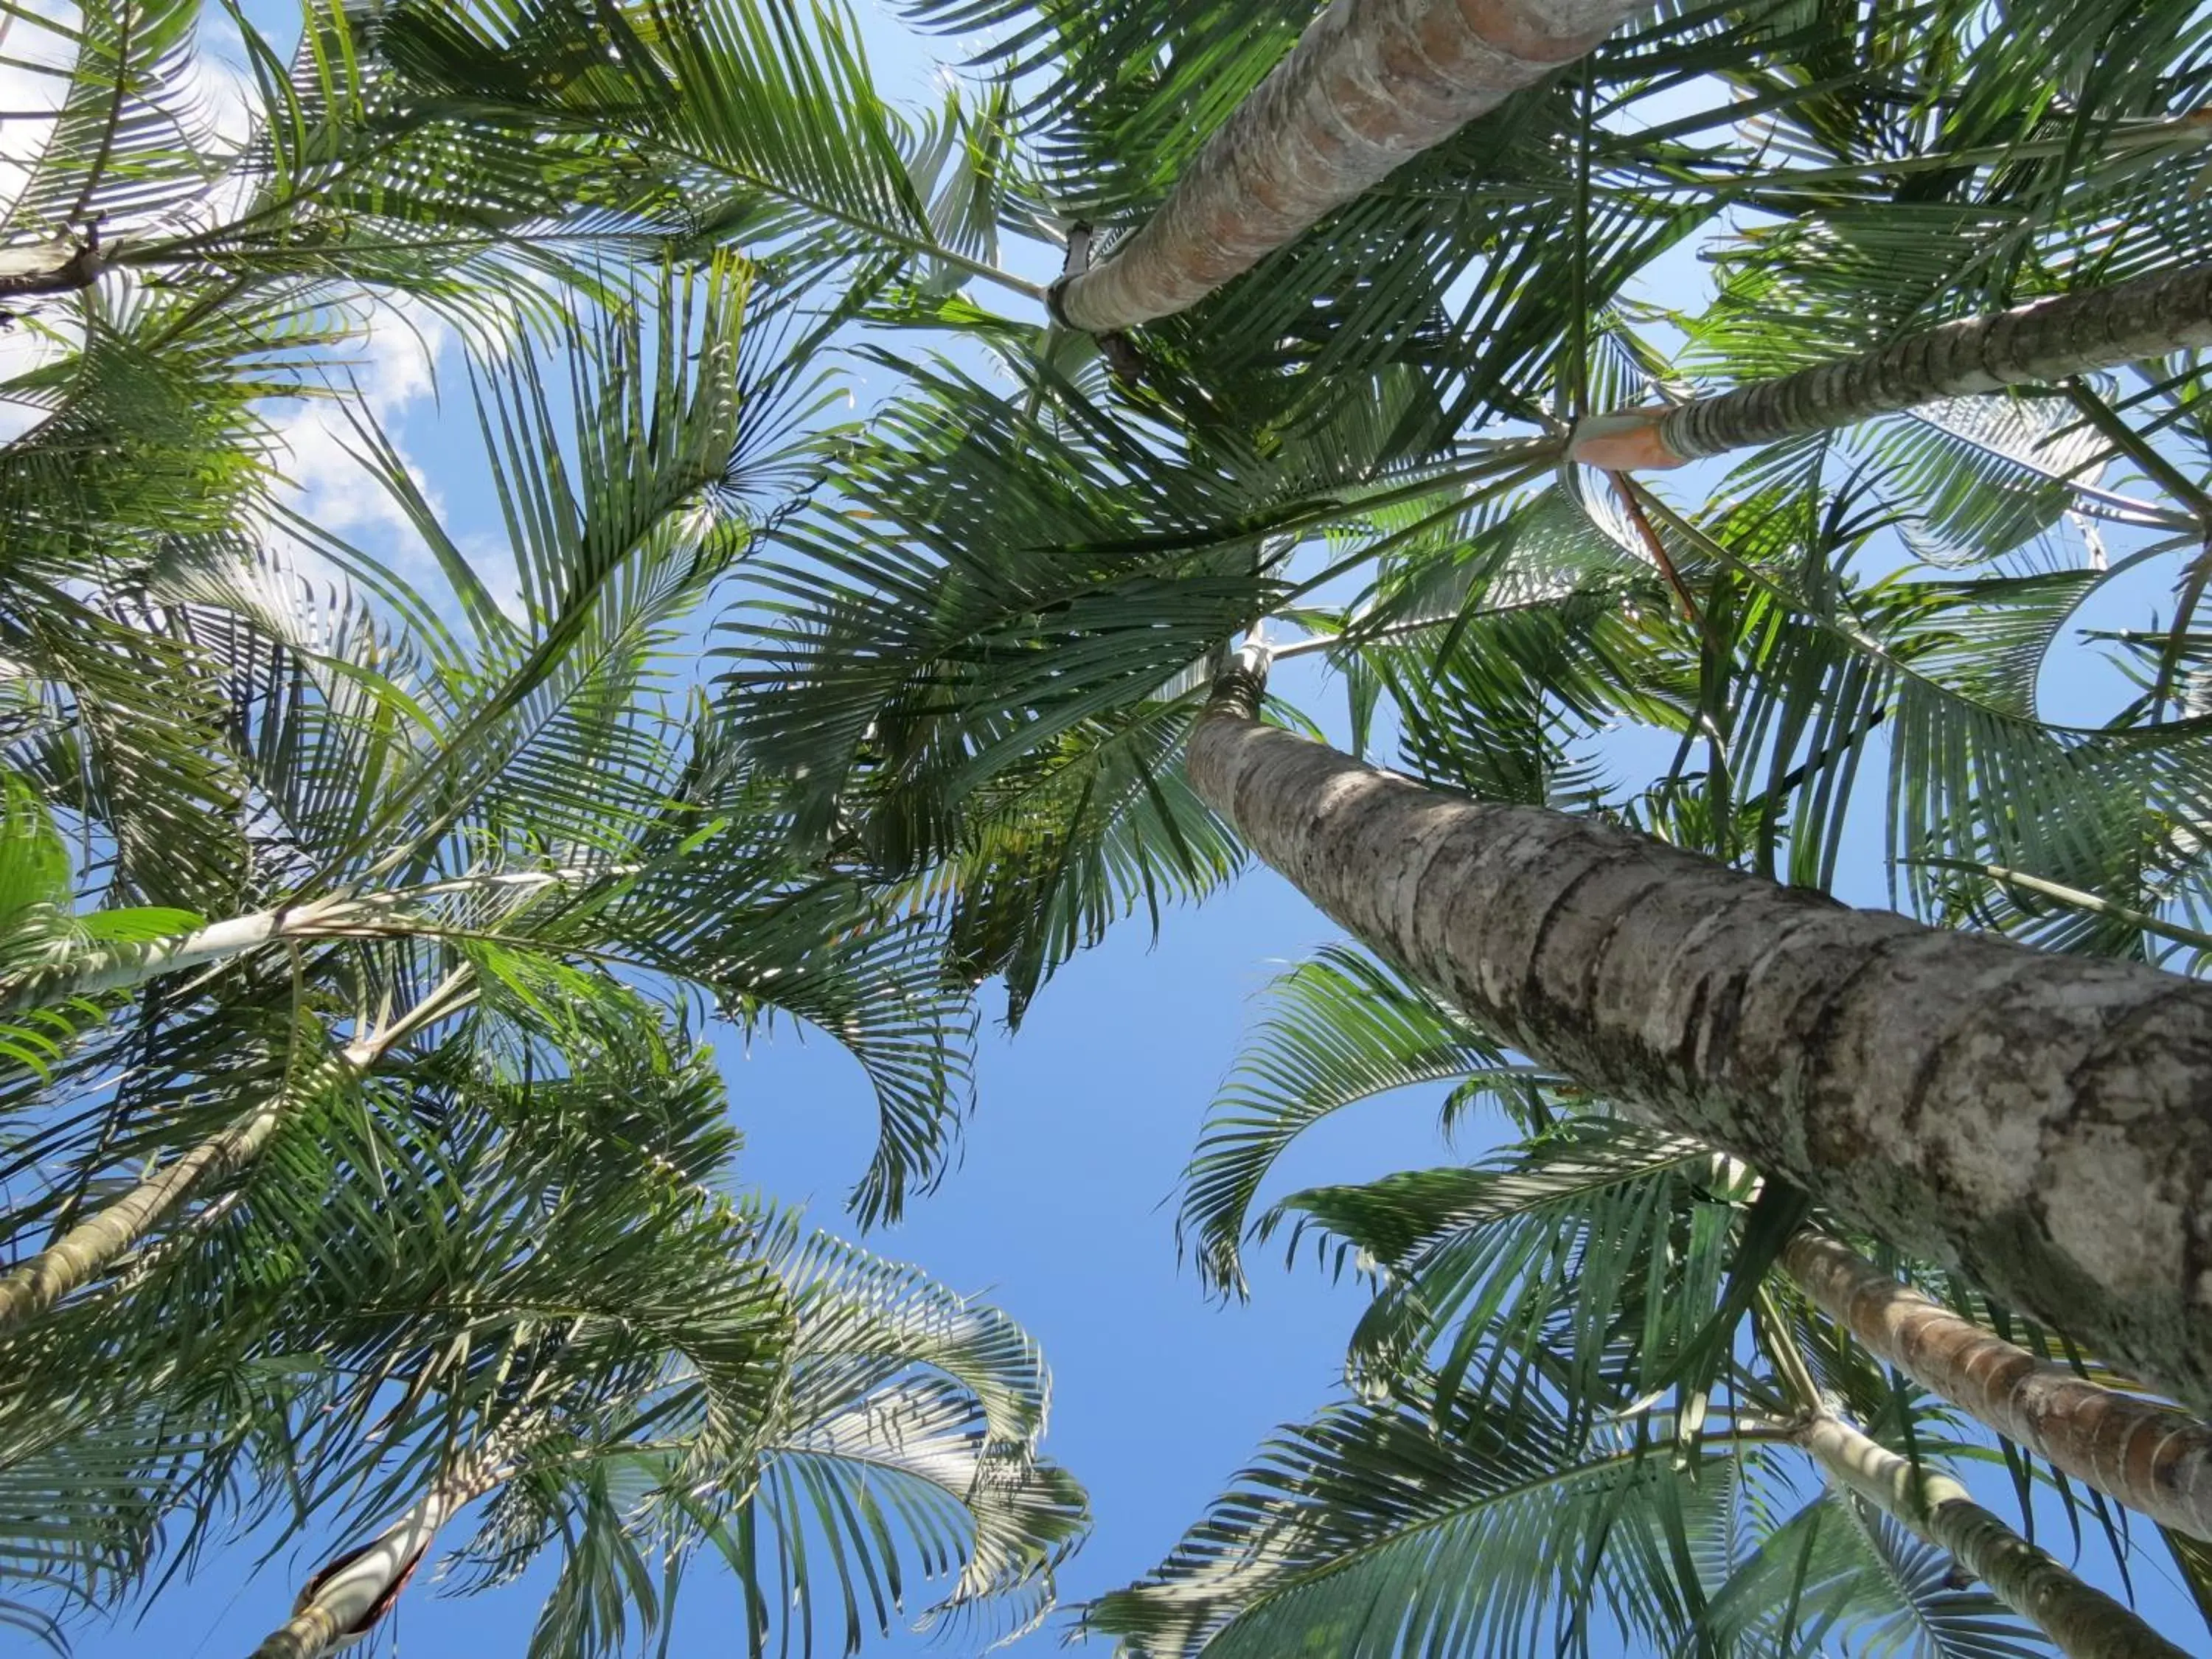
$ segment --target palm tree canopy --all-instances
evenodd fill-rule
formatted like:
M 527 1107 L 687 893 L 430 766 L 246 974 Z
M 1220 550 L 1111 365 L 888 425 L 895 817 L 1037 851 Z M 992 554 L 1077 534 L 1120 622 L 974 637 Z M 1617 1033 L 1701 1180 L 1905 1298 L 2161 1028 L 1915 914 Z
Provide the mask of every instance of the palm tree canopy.
M 7 388 L 35 417 L 3 447 L 14 653 L 0 898 L 9 910 L 6 1236 L 30 1269 L 63 1255 L 72 1267 L 9 1332 L 8 1568 L 33 1594 L 7 1610 L 43 1631 L 55 1607 L 112 1607 L 238 1522 L 287 1516 L 297 1528 L 404 1510 L 481 1447 L 502 1448 L 481 1566 L 495 1581 L 556 1546 L 566 1561 L 540 1632 L 541 1651 L 611 1651 L 666 1613 L 639 1566 L 665 1542 L 741 1563 L 756 1646 L 817 1620 L 850 1646 L 896 1618 L 921 1580 L 948 1577 L 944 1613 L 1030 1623 L 1084 1518 L 1080 1489 L 1036 1453 L 1046 1397 L 1042 1362 L 1009 1321 L 727 1196 L 726 1103 L 690 1029 L 702 1005 L 747 1027 L 787 1015 L 823 1026 L 866 1068 L 884 1115 L 880 1151 L 854 1195 L 864 1219 L 890 1215 L 940 1170 L 964 1102 L 971 1016 L 946 935 L 872 876 L 792 844 L 776 783 L 685 681 L 700 609 L 809 472 L 787 441 L 817 415 L 818 328 L 777 287 L 776 248 L 807 225 L 804 153 L 738 156 L 732 121 L 776 85 L 778 15 L 656 9 L 315 8 L 289 66 L 248 29 L 246 139 L 179 123 L 199 95 L 192 5 L 92 8 L 61 42 L 57 116 L 10 230 L 67 198 L 74 269 L 31 268 L 13 291 L 39 360 Z M 343 347 L 396 301 L 459 323 L 467 392 L 513 551 L 507 572 L 465 556 L 391 438 L 349 398 L 352 447 L 442 580 L 414 582 L 286 507 L 265 400 L 335 389 Z M 890 269 L 951 256 L 921 182 L 967 188 L 932 134 L 884 118 L 859 182 L 898 181 L 827 267 L 883 252 L 873 229 L 921 222 Z M 680 60 L 692 126 L 672 121 L 659 70 Z M 784 87 L 791 120 L 810 119 L 809 88 Z M 857 70 L 836 82 L 857 109 L 872 96 Z
M 843 21 L 773 3 L 319 6 L 291 64 L 250 47 L 257 122 L 234 156 L 161 136 L 191 114 L 180 80 L 194 7 L 85 9 L 35 187 L 0 275 L 52 353 L 14 386 L 46 417 L 0 450 L 0 506 L 23 577 L 0 600 L 32 948 L 9 962 L 13 1166 L 66 1171 L 40 1188 L 12 1237 L 49 1235 L 150 1153 L 204 1144 L 242 1111 L 287 1103 L 251 1170 L 190 1194 L 146 1249 L 71 1297 L 26 1343 L 87 1342 L 96 1309 L 139 1308 L 253 1215 L 313 1237 L 308 1194 L 426 1218 L 402 1186 L 504 1123 L 476 1085 L 591 1074 L 609 1030 L 684 1029 L 685 994 L 750 1018 L 780 1006 L 850 1040 L 878 1083 L 884 1148 L 858 1194 L 882 1215 L 939 1169 L 964 1083 L 967 992 L 1006 976 L 1011 1015 L 1076 951 L 1137 908 L 1202 896 L 1237 867 L 1229 829 L 1183 780 L 1202 664 L 1265 622 L 1341 670 L 1356 745 L 1491 799 L 1571 805 L 1805 887 L 1832 883 L 1848 829 L 1886 815 L 1902 902 L 2049 945 L 2195 964 L 2205 895 L 2202 404 L 2191 359 L 1930 407 L 1746 456 L 1697 506 L 1562 464 L 1581 417 L 1879 349 L 1929 326 L 2168 271 L 2200 255 L 2203 20 L 2178 0 L 1661 8 L 1569 72 L 1522 89 L 1186 312 L 1104 349 L 1032 311 L 1040 285 L 1009 271 L 1078 219 L 1146 219 L 1285 56 L 1312 9 L 1258 23 L 1211 0 L 927 9 L 958 27 L 1013 24 L 997 90 L 908 120 L 871 86 Z M 1502 1290 L 1468 1288 L 1510 1333 L 1431 1351 L 1418 1322 L 1376 1327 L 1399 1395 L 1353 1406 L 1199 1553 L 1233 1556 L 1254 1536 L 1327 1578 L 1355 1524 L 1419 1513 L 1395 1577 L 1308 1598 L 1348 1651 L 1486 1619 L 1531 1643 L 1586 1640 L 1592 1583 L 1671 1632 L 1766 1634 L 1802 1608 L 1874 1631 L 2025 1640 L 1978 1592 L 1946 1602 L 1941 1570 L 1844 1499 L 1783 1508 L 1715 1496 L 1774 1425 L 1711 1408 L 1723 1375 L 1778 1412 L 1793 1388 L 1783 1325 L 1870 1432 L 1911 1449 L 1925 1413 L 1785 1305 L 1739 1376 L 1730 1335 L 1754 1310 L 1751 1175 L 1671 1141 L 1632 1197 L 1601 1182 L 1621 1232 L 1617 1320 L 1564 1338 Z M 450 608 L 414 603 L 351 548 L 311 536 L 363 599 L 303 621 L 300 593 L 260 551 L 273 471 L 258 401 L 313 381 L 365 295 L 404 295 L 458 319 L 477 348 L 471 403 L 493 449 L 518 559 L 511 611 L 468 566 L 373 428 L 358 434 L 455 590 Z M 732 325 L 791 318 L 809 349 L 851 328 L 906 377 L 902 398 L 865 426 L 821 434 L 782 509 L 742 511 L 726 460 L 773 402 Z M 1573 1580 L 1541 1561 L 1468 1613 L 1423 1554 L 1468 1512 L 1538 1488 L 1577 1518 L 1632 1510 L 1631 1543 Z M 2058 641 L 2114 592 L 2115 576 L 2164 564 L 2178 604 L 2109 641 L 2136 684 L 2086 715 L 2048 692 Z M 1406 1023 L 1417 1076 L 1465 1056 L 1529 1128 L 1579 1104 L 1563 1079 L 1520 1068 L 1490 1037 Z M 120 985 L 118 960 L 285 906 L 328 905 L 322 931 Z M 975 1528 L 975 1583 L 1030 1584 L 1071 1510 L 1052 1482 Z M 440 1376 L 441 1428 L 413 1441 L 376 1517 L 421 1491 L 514 1402 Z M 726 582 L 740 590 L 723 637 L 729 696 L 684 696 L 672 668 L 696 644 L 686 620 Z M 1233 1277 L 1238 1222 L 1282 1129 L 1221 1176 L 1209 1261 Z M 1701 240 L 1714 279 L 1696 306 L 1661 310 L 1654 270 Z M 562 1628 L 612 1641 L 611 1535 Z M 167 1499 L 105 1498 L 115 1577 Z M 1623 724 L 1662 733 L 1674 757 L 1622 777 L 1603 748 Z M 753 1517 L 713 1539 L 772 1555 L 805 1524 Z M 1471 1378 L 1528 1377 L 1521 1417 L 1467 1396 Z M 1698 1473 L 1609 1461 L 1650 1430 Z M 1533 1227 L 1510 1257 L 1571 1298 L 1581 1271 L 1547 1267 Z M 1671 1303 L 1651 1288 L 1662 1237 L 1695 1280 Z M 385 1334 L 347 1379 L 413 1376 Z M 486 1327 L 489 1351 L 536 1361 L 544 1333 Z M 119 1364 L 100 1413 L 170 1379 Z M 538 331 L 524 349 L 484 349 L 504 307 Z M 1905 1590 L 1876 1610 L 1852 1599 L 1871 1561 Z M 562 1418 L 572 1444 L 627 1431 L 619 1414 Z M 1210 1601 L 1197 1631 L 1233 1632 L 1242 1604 Z

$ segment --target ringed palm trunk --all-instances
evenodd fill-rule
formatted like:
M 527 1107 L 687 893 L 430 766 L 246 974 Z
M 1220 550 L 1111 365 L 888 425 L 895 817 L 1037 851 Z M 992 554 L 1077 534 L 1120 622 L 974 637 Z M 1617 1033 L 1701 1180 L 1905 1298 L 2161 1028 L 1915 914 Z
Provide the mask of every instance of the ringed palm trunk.
M 1950 397 L 1991 392 L 2014 386 L 2053 384 L 2080 374 L 2212 344 L 2212 264 L 2201 264 L 2110 288 L 2087 290 L 1917 333 L 1886 348 L 1668 407 L 1620 411 L 1585 419 L 1569 443 L 1571 459 L 1613 471 L 1662 470 L 1735 449 L 1842 427 Z
M 1872 1353 L 1996 1431 L 2114 1499 L 2174 1530 L 2212 1540 L 2212 1430 L 2176 1410 L 2094 1383 L 2044 1360 L 1907 1287 L 1838 1242 L 1808 1230 L 1794 1236 L 1782 1251 L 1782 1267 L 1817 1307 L 1858 1338 Z
M 281 1093 L 179 1157 L 0 1279 L 0 1335 L 46 1311 L 97 1277 L 121 1256 L 142 1244 L 175 1208 L 198 1188 L 251 1165 L 283 1122 L 291 1096 Z M 370 1070 L 398 1042 L 461 1006 L 468 998 L 469 969 L 461 969 L 448 975 L 420 1003 L 371 1037 L 350 1044 L 338 1055 L 338 1063 L 357 1073 Z
M 1816 1413 L 1792 1437 L 1833 1483 L 1855 1492 L 1926 1541 L 1942 1548 L 2013 1609 L 2038 1626 L 2070 1659 L 2188 1659 L 2185 1651 L 2158 1635 L 2130 1609 L 2081 1581 L 2053 1558 L 2021 1537 L 1994 1514 L 1973 1503 L 1963 1486 L 1947 1475 L 1919 1468 L 1833 1415 Z
M 1266 657 L 1249 647 L 1221 680 L 1188 746 L 1191 782 L 1256 853 L 1351 933 L 1527 1054 L 1662 1128 L 1705 1140 L 1808 1189 L 1829 1207 L 1910 1253 L 1943 1263 L 2201 1411 L 2212 1404 L 2212 987 L 2134 964 L 2063 958 L 1784 889 L 1601 822 L 1529 807 L 1487 805 L 1435 790 L 1257 721 Z
M 1096 269 L 1062 279 L 1050 294 L 1054 315 L 1069 327 L 1094 333 L 1113 332 L 1182 311 L 1512 94 L 1587 53 L 1625 19 L 1650 9 L 1650 0 L 1334 0 L 1294 47 L 1206 143 L 1155 216 Z
M 251 1659 L 324 1659 L 368 1637 L 392 1605 L 428 1552 L 439 1530 L 460 1510 L 508 1480 L 522 1437 L 495 1434 L 477 1451 L 450 1464 L 419 1501 L 366 1544 L 337 1555 L 310 1577 L 296 1601 L 291 1618 L 258 1645 Z

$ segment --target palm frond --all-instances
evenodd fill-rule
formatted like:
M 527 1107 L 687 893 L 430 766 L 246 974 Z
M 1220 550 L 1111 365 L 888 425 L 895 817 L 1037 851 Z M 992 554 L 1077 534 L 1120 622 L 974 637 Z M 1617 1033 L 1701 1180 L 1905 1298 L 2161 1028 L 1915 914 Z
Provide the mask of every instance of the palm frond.
M 1240 1291 L 1245 1284 L 1240 1256 L 1255 1201 L 1270 1168 L 1298 1133 L 1328 1114 L 1392 1090 L 1433 1081 L 1455 1085 L 1443 1109 L 1447 1122 L 1479 1100 L 1492 1099 L 1510 1115 L 1542 1121 L 1544 1074 L 1511 1060 L 1430 996 L 1361 953 L 1333 946 L 1277 980 L 1269 990 L 1273 1006 L 1212 1112 L 1189 1167 L 1179 1226 L 1197 1240 L 1202 1271 L 1218 1289 Z

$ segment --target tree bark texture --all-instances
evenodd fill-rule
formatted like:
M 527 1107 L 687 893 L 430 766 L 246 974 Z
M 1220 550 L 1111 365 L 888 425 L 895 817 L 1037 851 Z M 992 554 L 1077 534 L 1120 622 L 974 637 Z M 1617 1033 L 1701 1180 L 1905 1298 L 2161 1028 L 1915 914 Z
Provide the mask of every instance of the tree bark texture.
M 1870 1352 L 1999 1433 L 2124 1504 L 2175 1530 L 2212 1540 L 2212 1430 L 2180 1412 L 2094 1382 L 2037 1357 L 1906 1286 L 1834 1240 L 1807 1230 L 1795 1236 L 1783 1251 L 1782 1266 L 1816 1306 L 1856 1336 Z
M 1797 1440 L 1832 1482 L 1856 1492 L 1928 1542 L 1944 1549 L 2008 1606 L 2044 1632 L 2070 1659 L 2187 1659 L 2186 1651 L 2161 1638 L 2130 1609 L 2092 1587 L 1970 1498 L 1963 1486 L 1945 1474 L 1921 1469 L 1833 1416 L 1814 1416 Z
M 1055 315 L 1069 327 L 1097 334 L 1110 333 L 1182 311 L 1515 92 L 1584 55 L 1628 16 L 1650 9 L 1650 0 L 1334 0 L 1293 48 L 1202 147 L 1157 214 L 1094 270 L 1062 279 L 1051 294 Z
M 1828 1206 L 1904 1250 L 1944 1264 L 2202 1412 L 2212 1405 L 2212 988 L 2136 964 L 2061 957 L 1778 886 L 1601 822 L 1530 807 L 1485 805 L 1419 784 L 1257 721 L 1265 656 L 1249 648 L 1221 680 L 1188 744 L 1192 783 L 1260 855 L 1350 933 L 1528 1054 L 1662 1128 L 1701 1139 L 1805 1188 Z
M 1665 408 L 1619 411 L 1587 419 L 1577 429 L 1569 452 L 1574 460 L 1613 471 L 1666 469 L 1700 458 L 1848 425 L 1951 397 L 1992 392 L 2014 386 L 2053 384 L 2079 374 L 2212 344 L 2212 264 L 2200 264 L 2107 289 L 2087 290 L 1914 334 L 1884 349 Z

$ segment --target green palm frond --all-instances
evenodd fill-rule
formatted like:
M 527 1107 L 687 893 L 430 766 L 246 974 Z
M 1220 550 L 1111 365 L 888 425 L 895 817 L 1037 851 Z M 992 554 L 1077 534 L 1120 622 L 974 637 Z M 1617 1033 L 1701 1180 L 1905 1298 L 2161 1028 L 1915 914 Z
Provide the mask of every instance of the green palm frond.
M 926 374 L 918 394 L 877 415 L 866 436 L 835 450 L 836 493 L 782 526 L 783 552 L 755 566 L 745 602 L 727 623 L 744 664 L 726 676 L 744 732 L 765 765 L 805 769 L 799 797 L 801 831 L 830 838 L 842 828 L 841 795 L 867 793 L 872 773 L 895 791 L 898 816 L 880 830 L 862 823 L 860 852 L 905 875 L 916 858 L 945 848 L 963 803 L 1007 763 L 1127 703 L 1146 700 L 1280 593 L 1259 563 L 1257 529 L 1223 520 L 1253 494 L 1187 470 L 1158 489 L 1145 438 L 1087 399 L 1062 398 L 1053 429 L 1038 427 L 1018 396 L 999 397 L 950 368 Z
M 1889 428 L 1869 433 L 1869 446 L 1884 473 L 1880 487 L 1907 516 L 1902 527 L 1914 552 L 1934 564 L 1957 564 L 1997 557 L 2047 533 L 2069 513 L 2118 526 L 2185 532 L 2195 526 L 2192 515 L 2170 506 L 2102 488 L 2097 481 L 2112 459 L 2108 447 L 2066 404 L 2051 399 L 1987 398 L 1955 399 L 1914 411 Z M 2094 562 L 2098 544 L 2083 546 Z
M 1049 1605 L 1052 1567 L 1079 1534 L 1086 1517 L 1080 1488 L 1034 1453 L 1049 1390 L 1035 1346 L 1004 1316 L 951 1295 L 917 1273 L 819 1236 L 802 1239 L 791 1219 L 747 1210 L 757 1253 L 783 1288 L 789 1325 L 785 1378 L 765 1400 L 769 1420 L 740 1434 L 715 1433 L 698 1382 L 683 1368 L 594 1412 L 592 1427 L 571 1446 L 537 1458 L 496 1496 L 463 1556 L 466 1589 L 506 1582 L 550 1547 L 562 1551 L 562 1569 L 534 1634 L 532 1653 L 617 1652 L 633 1620 L 648 1634 L 671 1616 L 678 1572 L 708 1552 L 737 1573 L 746 1601 L 749 1650 L 837 1635 L 848 1653 L 906 1613 L 916 1583 L 950 1577 L 945 1600 L 922 1619 L 1000 1617 L 1024 1629 Z
M 131 2 L 90 8 L 71 36 L 68 93 L 5 228 L 15 236 L 50 239 L 19 251 L 17 263 L 58 267 L 24 290 L 35 295 L 87 288 L 106 270 L 169 288 L 270 289 L 315 295 L 404 294 L 491 336 L 507 333 L 518 318 L 557 325 L 563 308 L 547 301 L 544 281 L 599 295 L 605 265 L 652 265 L 691 232 L 669 158 L 589 131 L 588 114 L 635 113 L 635 95 L 619 52 L 629 31 L 611 39 L 591 7 L 397 5 L 369 10 L 313 0 L 289 63 L 251 22 L 226 7 L 245 51 L 246 75 L 228 83 L 242 108 L 218 121 L 216 78 L 196 46 L 200 4 Z M 572 125 L 558 118 L 564 100 L 586 118 Z
M 1984 1589 L 1954 1585 L 1951 1559 L 1846 1493 L 1820 1497 L 1754 1540 L 1755 1547 L 1730 1563 L 1735 1571 L 1715 1586 L 1698 1634 L 1727 1650 L 1774 1655 L 1826 1650 L 1840 1641 L 1845 1651 L 1933 1659 L 2028 1659 L 2051 1651 L 2046 1641 Z
M 1241 855 L 1223 823 L 1194 793 L 1176 760 L 1193 711 L 1185 699 L 1156 701 L 1081 724 L 1025 763 L 1000 773 L 976 793 L 951 869 L 926 884 L 946 909 L 954 971 L 964 978 L 1005 975 L 1009 1027 L 1014 1026 L 1043 980 L 1079 949 L 1099 942 L 1111 923 L 1142 907 L 1156 928 L 1166 902 L 1202 898 L 1240 867 Z
M 1049 1405 L 1048 1379 L 1034 1343 L 1003 1314 L 947 1293 L 916 1273 L 817 1234 L 784 1260 L 799 1321 L 796 1362 L 784 1426 L 765 1450 L 761 1492 L 732 1522 L 732 1537 L 757 1565 L 746 1582 L 756 1645 L 780 1582 L 810 1618 L 836 1624 L 830 1598 L 806 1588 L 808 1565 L 829 1554 L 839 1583 L 846 1652 L 902 1606 L 901 1558 L 885 1554 L 858 1580 L 889 1520 L 896 1516 L 911 1534 L 914 1566 L 925 1577 L 954 1575 L 944 1599 L 922 1613 L 922 1624 L 962 1633 L 980 1649 L 1031 1628 L 1051 1605 L 1053 1571 L 1088 1523 L 1081 1489 L 1036 1451 Z
M 981 277 L 1032 295 L 1036 288 L 992 266 L 984 228 L 1000 222 L 1003 193 L 1017 182 L 988 106 L 952 118 L 966 136 L 963 165 L 947 173 L 946 125 L 915 127 L 875 91 L 851 16 L 837 7 L 798 8 L 781 0 L 635 0 L 615 7 L 564 3 L 510 17 L 507 7 L 408 8 L 387 27 L 392 52 L 419 85 L 463 97 L 478 118 L 520 132 L 551 132 L 578 161 L 609 146 L 639 172 L 635 191 L 672 232 L 671 245 L 693 250 L 740 243 L 769 258 L 793 285 L 854 260 L 911 264 L 939 279 Z
M 1212 1112 L 1189 1167 L 1179 1225 L 1197 1240 L 1202 1271 L 1217 1289 L 1241 1291 L 1245 1283 L 1241 1261 L 1242 1242 L 1255 1222 L 1251 1211 L 1267 1172 L 1297 1134 L 1329 1113 L 1393 1090 L 1425 1083 L 1454 1084 L 1443 1109 L 1447 1123 L 1479 1101 L 1492 1100 L 1510 1115 L 1540 1123 L 1547 1118 L 1542 1091 L 1552 1079 L 1510 1059 L 1433 999 L 1364 955 L 1333 946 L 1278 979 L 1270 989 L 1272 1007 Z
M 217 144 L 210 89 L 196 70 L 199 0 L 95 0 L 79 8 L 73 24 L 40 17 L 34 27 L 58 38 L 67 68 L 53 122 L 26 183 L 0 222 L 0 232 L 14 241 L 33 237 L 69 247 L 100 219 L 149 216 L 172 210 L 204 189 L 219 164 L 210 154 Z M 33 9 L 11 4 L 10 19 Z
M 1824 880 L 1843 822 L 1843 793 L 1824 775 L 1856 757 L 1878 724 L 1890 753 L 1891 850 L 1917 898 L 1931 908 L 1960 907 L 1948 869 L 1990 866 L 2026 871 L 2148 909 L 2142 896 L 2153 880 L 2185 890 L 2196 880 L 2168 865 L 2189 855 L 2167 840 L 2160 825 L 2201 822 L 2203 731 L 2191 721 L 2153 727 L 2076 728 L 2040 718 L 2039 672 L 2055 637 L 2106 578 L 2094 569 L 1939 583 L 1892 577 L 1854 591 L 1829 571 L 1757 563 L 1662 504 L 1654 514 L 1745 586 L 1732 619 L 1742 631 L 1747 681 L 1735 700 L 1734 772 L 1740 780 L 1766 774 L 1765 835 L 1779 826 L 1784 796 L 1796 792 L 1798 879 Z
M 397 624 L 344 591 L 323 600 L 272 560 L 183 568 L 160 580 L 154 628 L 120 634 L 179 653 L 209 684 L 207 733 L 237 796 L 253 805 L 219 821 L 226 863 L 190 893 L 204 915 L 357 896 L 375 902 L 368 934 L 404 934 L 494 947 L 617 961 L 697 982 L 743 1021 L 781 1011 L 823 1026 L 866 1066 L 884 1107 L 883 1153 L 855 1195 L 865 1215 L 896 1214 L 905 1191 L 932 1180 L 961 1115 L 971 1018 L 931 928 L 895 917 L 854 878 L 793 856 L 780 835 L 775 793 L 709 713 L 681 693 L 688 617 L 749 544 L 744 506 L 727 495 L 733 446 L 765 465 L 763 439 L 744 429 L 748 383 L 765 380 L 772 400 L 787 365 L 746 356 L 738 344 L 741 274 L 726 268 L 693 282 L 678 278 L 624 316 L 576 327 L 562 353 L 530 344 L 479 370 L 479 410 L 515 544 L 518 617 L 501 609 L 374 428 L 358 429 L 386 485 L 460 586 L 461 615 L 441 620 L 410 599 Z M 102 799 L 86 815 L 105 830 L 148 804 Z M 383 595 L 395 592 L 376 569 L 345 554 Z
M 1563 1391 L 1568 1413 L 1622 1407 L 1674 1382 L 1704 1343 L 1736 1251 L 1735 1203 L 1747 1179 L 1707 1147 L 1612 1122 L 1574 1122 L 1480 1164 L 1388 1176 L 1362 1187 L 1325 1187 L 1293 1193 L 1261 1220 L 1262 1235 L 1290 1221 L 1293 1241 L 1310 1228 L 1341 1262 L 1349 1252 L 1378 1279 L 1376 1296 L 1354 1329 L 1350 1362 L 1354 1379 L 1369 1389 L 1387 1389 L 1407 1370 L 1433 1370 L 1438 1388 L 1497 1400 L 1541 1382 Z
M 1632 1630 L 1661 1626 L 1685 1601 L 1666 1540 L 1670 1515 L 1692 1484 L 1625 1441 L 1577 1439 L 1535 1403 L 1496 1415 L 1442 1401 L 1382 1407 L 1340 1405 L 1281 1431 L 1152 1576 L 1086 1608 L 1085 1628 L 1120 1638 L 1120 1651 L 1136 1656 L 1328 1654 L 1349 1659 L 1419 1653 L 1498 1655 L 1583 1652 L 1617 1618 Z

